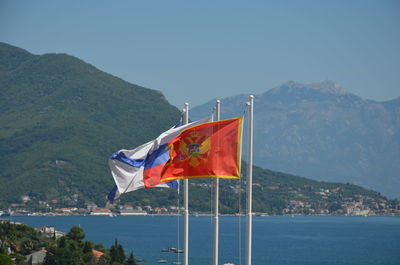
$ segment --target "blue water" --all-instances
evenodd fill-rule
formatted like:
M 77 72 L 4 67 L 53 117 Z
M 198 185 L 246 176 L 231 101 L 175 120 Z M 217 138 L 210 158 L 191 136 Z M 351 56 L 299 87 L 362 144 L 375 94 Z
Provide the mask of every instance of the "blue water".
M 400 217 L 359 217 L 299 216 L 293 217 L 286 216 L 282 217 L 253 217 L 253 234 L 252 265 L 337 265 L 400 265 Z M 69 217 L 13 217 L 12 219 L 36 227 L 47 225 L 55 226 L 57 230 L 68 232 L 71 226 L 80 225 L 86 233 L 86 239 L 103 244 L 108 248 L 114 241 L 116 237 L 128 254 L 132 249 L 137 257 L 145 260 L 142 264 L 155 265 L 159 259 L 165 259 L 171 264 L 178 259 L 178 254 L 161 252 L 161 249 L 169 247 L 182 247 L 182 228 L 182 217 L 178 225 L 178 217 L 164 216 L 112 217 L 73 216 Z M 227 262 L 244 265 L 245 245 L 245 218 L 233 217 L 220 217 L 220 264 Z M 189 265 L 203 265 L 212 264 L 212 217 L 190 217 Z M 181 239 L 178 243 L 178 234 Z M 242 251 L 239 251 L 240 242 Z

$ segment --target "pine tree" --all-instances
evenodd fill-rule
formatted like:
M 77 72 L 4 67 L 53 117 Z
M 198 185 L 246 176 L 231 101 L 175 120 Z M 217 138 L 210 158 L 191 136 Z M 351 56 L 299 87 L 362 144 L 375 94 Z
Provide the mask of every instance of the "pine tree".
M 118 263 L 123 264 L 125 260 L 125 255 L 123 247 L 118 242 L 116 238 L 113 246 L 111 246 L 110 250 L 111 264 L 116 263 Z
M 134 251 L 132 251 L 129 256 L 125 263 L 125 265 L 137 265 L 133 252 Z
M 70 230 L 70 232 L 66 235 L 71 239 L 77 241 L 81 241 L 84 237 L 85 239 L 85 234 L 82 228 L 81 228 L 77 226 L 73 226 Z

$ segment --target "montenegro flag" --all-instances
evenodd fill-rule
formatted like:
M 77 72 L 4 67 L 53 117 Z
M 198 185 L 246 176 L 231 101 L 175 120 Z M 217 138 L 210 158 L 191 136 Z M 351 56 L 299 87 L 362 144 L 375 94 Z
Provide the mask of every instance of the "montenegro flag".
M 242 127 L 243 116 L 232 119 L 210 122 L 198 125 L 185 130 L 168 143 L 169 153 L 170 158 L 164 166 L 161 175 L 161 181 L 164 182 L 178 179 L 201 178 L 240 178 L 241 149 Z

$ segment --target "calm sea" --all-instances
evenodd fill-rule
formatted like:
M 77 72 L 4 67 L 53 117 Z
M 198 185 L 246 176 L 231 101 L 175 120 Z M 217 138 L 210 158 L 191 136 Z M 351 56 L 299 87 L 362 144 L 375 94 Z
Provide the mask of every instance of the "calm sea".
M 341 217 L 319 216 L 287 216 L 283 217 L 253 217 L 253 248 L 252 265 L 325 265 L 400 265 L 400 217 Z M 55 226 L 57 230 L 68 232 L 71 226 L 78 225 L 82 227 L 86 233 L 86 239 L 103 244 L 108 247 L 117 239 L 124 247 L 127 253 L 133 250 L 137 258 L 145 259 L 143 264 L 154 265 L 161 259 L 167 260 L 169 265 L 178 260 L 178 254 L 161 252 L 163 248 L 173 247 L 182 248 L 182 218 L 167 216 L 110 217 L 76 216 L 69 217 L 12 217 L 13 220 L 22 222 L 35 227 L 46 226 Z M 245 246 L 245 217 L 220 217 L 220 264 L 229 262 L 237 265 L 244 264 Z M 212 217 L 205 217 L 190 217 L 189 265 L 205 265 L 212 264 Z

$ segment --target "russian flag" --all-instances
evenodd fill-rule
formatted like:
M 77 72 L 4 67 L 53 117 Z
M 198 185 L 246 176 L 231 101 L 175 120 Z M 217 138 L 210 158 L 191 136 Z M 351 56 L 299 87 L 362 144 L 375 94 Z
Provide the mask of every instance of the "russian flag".
M 160 187 L 178 188 L 178 182 L 175 180 L 168 182 L 161 182 L 161 172 L 164 166 L 169 159 L 169 151 L 167 148 L 167 144 L 184 130 L 200 124 L 213 121 L 211 116 L 204 119 L 177 127 L 176 126 L 163 133 L 157 138 L 138 147 L 132 150 L 121 150 L 111 155 L 109 161 L 109 166 L 116 185 L 111 191 L 108 196 L 108 200 L 112 201 L 119 197 L 121 194 L 143 188 Z

